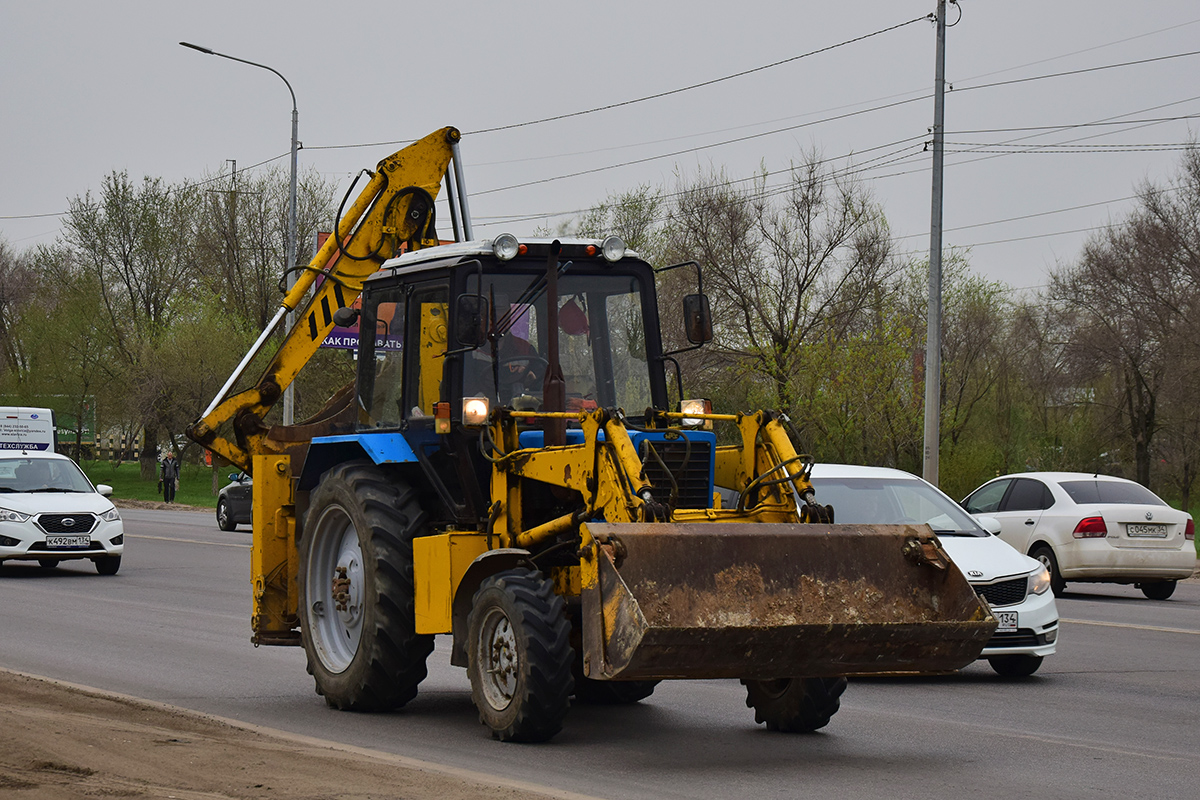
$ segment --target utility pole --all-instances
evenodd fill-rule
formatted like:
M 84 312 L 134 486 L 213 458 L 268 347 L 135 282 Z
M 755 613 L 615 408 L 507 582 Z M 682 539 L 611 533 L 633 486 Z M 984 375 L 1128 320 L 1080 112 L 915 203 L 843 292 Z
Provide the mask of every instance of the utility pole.
M 934 485 L 938 485 L 940 429 L 941 315 L 943 184 L 945 62 L 946 13 L 947 0 L 938 0 L 936 20 L 936 48 L 933 141 L 931 234 L 928 285 L 927 336 L 925 359 L 924 434 L 923 478 Z

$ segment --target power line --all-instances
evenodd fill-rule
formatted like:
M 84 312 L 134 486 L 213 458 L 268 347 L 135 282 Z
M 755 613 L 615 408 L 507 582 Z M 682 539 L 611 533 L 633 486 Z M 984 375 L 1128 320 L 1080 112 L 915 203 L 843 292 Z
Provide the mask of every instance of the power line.
M 1048 74 L 988 83 L 954 89 L 954 91 L 959 92 L 998 87 L 1054 78 L 1069 76 L 1169 60 L 1200 55 L 1200 50 L 1197 50 L 1138 60 L 1117 63 Z

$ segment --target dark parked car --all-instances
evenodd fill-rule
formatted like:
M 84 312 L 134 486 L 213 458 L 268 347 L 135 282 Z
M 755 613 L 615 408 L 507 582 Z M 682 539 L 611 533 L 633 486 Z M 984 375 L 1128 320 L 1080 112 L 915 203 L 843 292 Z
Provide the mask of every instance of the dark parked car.
M 219 491 L 216 513 L 218 524 L 221 530 L 234 531 L 238 524 L 252 524 L 252 477 L 245 473 L 232 473 L 229 477 L 231 482 Z

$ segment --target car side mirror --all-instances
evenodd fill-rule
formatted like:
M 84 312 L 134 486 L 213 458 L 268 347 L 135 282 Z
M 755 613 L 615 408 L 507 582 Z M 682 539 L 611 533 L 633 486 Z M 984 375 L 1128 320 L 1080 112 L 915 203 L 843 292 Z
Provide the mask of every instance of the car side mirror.
M 95 488 L 97 492 L 101 495 L 105 497 L 111 497 L 113 493 L 113 489 L 112 486 L 104 484 L 96 484 Z
M 708 296 L 701 294 L 692 294 L 683 298 L 684 325 L 687 338 L 690 343 L 696 345 L 701 345 L 713 340 L 713 330 L 710 306 Z
M 455 336 L 459 344 L 468 347 L 478 347 L 486 342 L 485 311 L 482 295 L 474 294 L 463 294 L 458 297 L 455 312 Z
M 228 476 L 228 480 L 231 482 L 240 481 L 240 473 L 230 473 Z
M 999 535 L 1002 530 L 1001 523 L 996 518 L 989 516 L 979 515 L 973 517 L 979 525 L 993 535 Z

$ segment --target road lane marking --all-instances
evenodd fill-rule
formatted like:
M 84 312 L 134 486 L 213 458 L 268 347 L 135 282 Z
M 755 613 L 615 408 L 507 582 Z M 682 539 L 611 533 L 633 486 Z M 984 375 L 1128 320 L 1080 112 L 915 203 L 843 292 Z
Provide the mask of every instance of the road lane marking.
M 147 539 L 174 542 L 190 543 L 215 546 L 242 548 L 250 549 L 251 545 L 247 544 L 214 542 L 210 541 L 188 539 L 140 534 L 126 534 L 126 538 Z
M 348 753 L 393 764 L 405 768 L 436 773 L 486 786 L 498 786 L 560 800 L 603 800 L 596 797 L 518 779 L 506 778 L 490 773 L 440 763 L 305 735 L 196 710 L 185 707 L 17 670 L 0 667 L 4 672 L 61 686 L 94 696 L 141 704 L 173 713 L 209 719 L 240 729 L 293 742 L 299 744 Z
M 1107 627 L 1123 628 L 1150 631 L 1182 634 L 1191 635 L 1200 635 L 1200 630 L 1194 630 L 1126 623 L 1108 622 L 1063 618 L 1060 618 L 1060 622 Z

